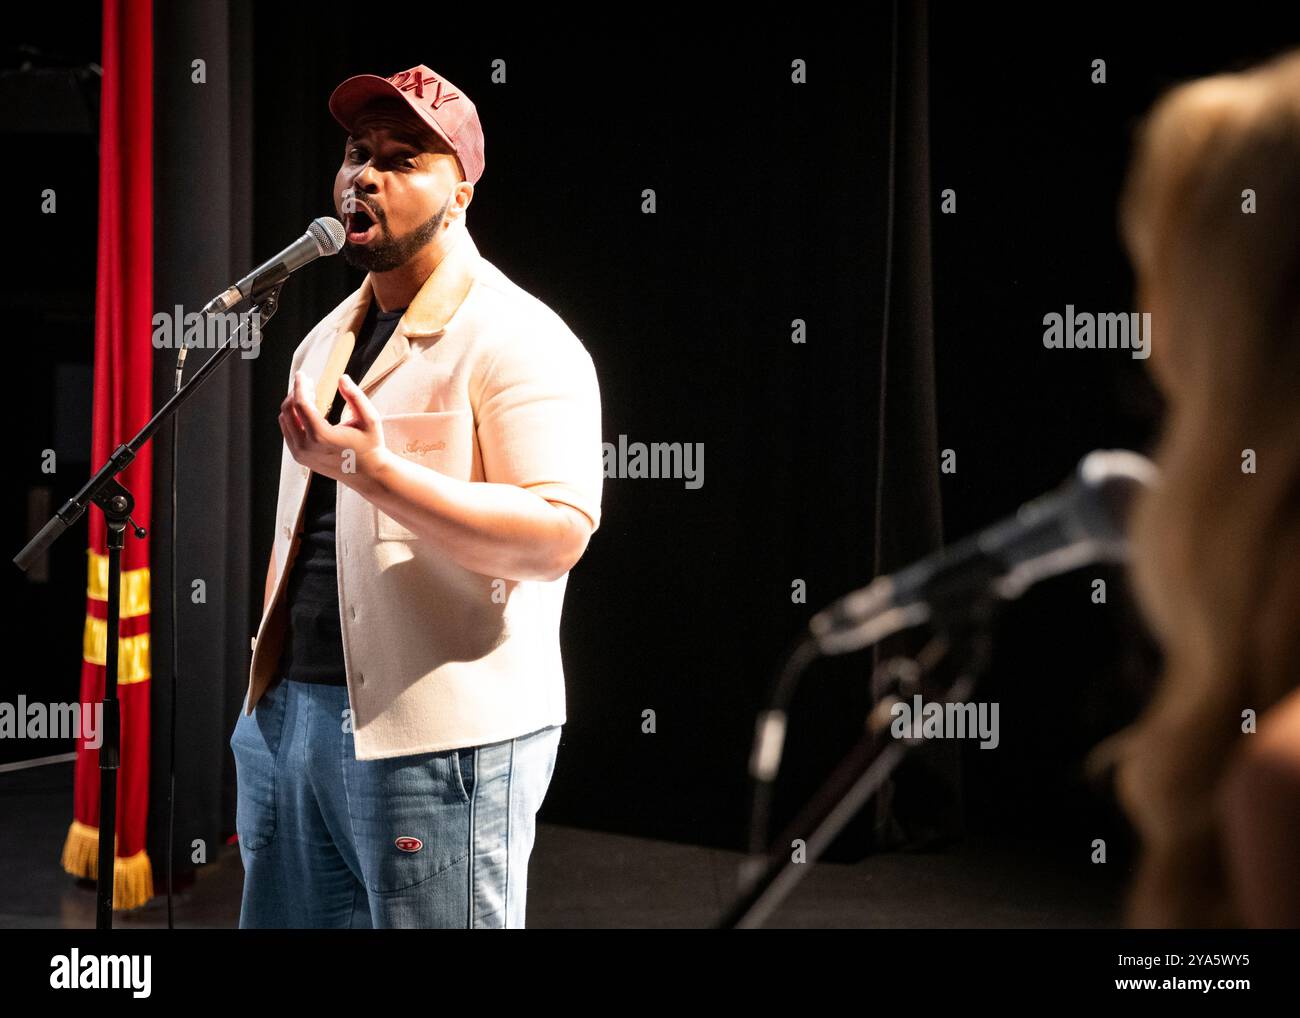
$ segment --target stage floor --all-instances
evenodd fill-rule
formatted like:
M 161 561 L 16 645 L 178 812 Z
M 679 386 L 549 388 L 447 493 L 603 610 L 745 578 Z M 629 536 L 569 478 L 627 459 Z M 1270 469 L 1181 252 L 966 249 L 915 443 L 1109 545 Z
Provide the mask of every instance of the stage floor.
M 786 928 L 1112 928 L 1118 926 L 1123 875 L 1114 868 L 1081 863 L 1067 870 L 1048 861 L 1035 843 L 972 836 L 951 847 L 935 852 L 878 854 L 853 864 L 816 863 L 767 925 Z M 701 928 L 713 925 L 730 900 L 742 853 L 543 823 L 539 827 L 529 873 L 529 928 Z M 70 817 L 72 763 L 0 774 L 4 820 L 0 827 L 0 928 L 94 928 L 94 888 L 63 873 L 58 856 Z M 216 862 L 201 869 L 194 885 L 175 895 L 176 926 L 188 928 L 236 928 L 243 872 L 236 846 L 221 846 Z M 161 895 L 141 910 L 116 915 L 119 927 L 166 927 L 166 898 Z M 156 889 L 164 891 L 164 872 L 154 872 Z

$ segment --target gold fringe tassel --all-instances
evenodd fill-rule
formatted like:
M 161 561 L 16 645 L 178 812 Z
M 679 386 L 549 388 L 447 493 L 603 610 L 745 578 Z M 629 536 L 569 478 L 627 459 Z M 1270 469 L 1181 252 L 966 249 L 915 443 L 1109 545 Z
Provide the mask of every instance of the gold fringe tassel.
M 114 857 L 114 911 L 134 909 L 144 905 L 154 896 L 151 863 L 144 849 L 129 858 Z M 71 823 L 62 854 L 62 865 L 65 871 L 74 876 L 89 879 L 97 879 L 99 832 L 97 827 L 84 824 L 74 819 Z

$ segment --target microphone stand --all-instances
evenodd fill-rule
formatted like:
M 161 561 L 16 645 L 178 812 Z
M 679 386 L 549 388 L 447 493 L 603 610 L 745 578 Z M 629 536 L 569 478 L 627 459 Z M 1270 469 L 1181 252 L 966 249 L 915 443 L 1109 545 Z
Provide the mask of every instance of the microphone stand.
M 894 690 L 879 694 L 880 674 L 872 678 L 875 704 L 866 720 L 866 731 L 765 854 L 753 853 L 741 866 L 741 891 L 712 928 L 721 929 L 760 927 L 804 876 L 809 867 L 878 790 L 918 740 L 901 740 L 890 735 L 893 704 L 904 701 Z M 952 604 L 936 606 L 943 648 L 933 661 L 925 649 L 916 660 L 902 659 L 910 668 L 903 670 L 903 679 L 919 686 L 920 678 L 933 670 L 948 647 L 955 647 L 967 660 L 952 683 L 935 703 L 961 702 L 970 694 L 991 653 L 991 624 L 999 600 L 988 593 L 963 608 Z M 806 845 L 806 861 L 794 863 L 789 846 L 798 838 Z M 882 663 L 882 671 L 895 665 L 897 660 Z
M 12 561 L 24 571 L 88 510 L 90 502 L 98 506 L 106 517 L 108 562 L 106 669 L 102 719 L 105 731 L 99 752 L 100 782 L 100 815 L 98 845 L 96 926 L 98 930 L 112 930 L 116 835 L 117 777 L 120 761 L 120 704 L 117 697 L 120 608 L 121 558 L 126 524 L 130 522 L 136 539 L 143 539 L 148 532 L 129 518 L 135 503 L 131 492 L 115 479 L 132 461 L 165 420 L 177 411 L 238 347 L 235 337 L 247 327 L 248 320 L 211 356 L 185 385 L 181 386 L 130 441 L 115 448 L 105 464 L 54 515 Z M 249 314 L 258 313 L 260 323 L 268 321 L 277 309 L 282 281 L 251 306 Z

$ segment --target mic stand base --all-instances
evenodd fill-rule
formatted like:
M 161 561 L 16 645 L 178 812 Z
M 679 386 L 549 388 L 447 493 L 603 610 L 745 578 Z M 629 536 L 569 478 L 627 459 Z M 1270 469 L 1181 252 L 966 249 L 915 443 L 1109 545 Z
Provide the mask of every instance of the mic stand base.
M 891 737 L 892 707 L 900 699 L 892 694 L 878 698 L 866 721 L 867 730 L 765 855 L 752 855 L 742 866 L 742 892 L 712 928 L 759 928 L 806 874 L 809 865 L 820 857 L 849 822 L 875 794 L 913 746 L 922 740 L 903 740 Z M 938 702 L 961 702 L 969 695 L 989 656 L 989 624 L 995 608 L 995 600 L 986 597 L 961 613 L 951 613 L 944 604 L 937 617 L 952 627 L 944 630 L 952 643 L 965 650 L 971 659 Z M 791 858 L 791 843 L 801 839 L 806 847 L 805 858 L 797 863 Z

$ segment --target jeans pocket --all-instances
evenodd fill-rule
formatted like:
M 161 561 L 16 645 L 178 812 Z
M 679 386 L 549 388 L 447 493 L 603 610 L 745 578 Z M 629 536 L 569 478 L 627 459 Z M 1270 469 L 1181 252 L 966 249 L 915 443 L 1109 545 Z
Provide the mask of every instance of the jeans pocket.
M 465 803 L 469 805 L 472 801 L 477 778 L 477 754 L 474 747 L 466 747 L 462 749 L 451 750 L 454 760 L 453 769 L 459 780 L 459 789 Z
M 469 856 L 469 803 L 462 766 L 456 750 L 444 751 L 373 760 L 356 760 L 351 735 L 343 739 L 342 773 L 348 813 L 367 891 L 378 895 L 401 892 L 430 879 L 464 861 Z
M 255 852 L 270 843 L 277 829 L 277 766 L 284 730 L 286 707 L 286 691 L 282 680 L 268 689 L 255 707 L 252 715 L 247 715 L 242 707 L 229 743 L 235 759 L 237 771 L 237 805 L 236 826 L 241 847 Z

